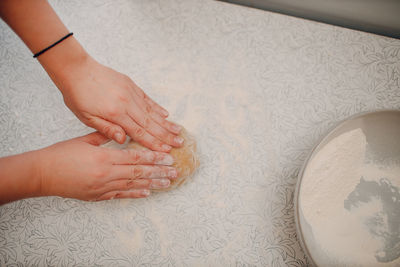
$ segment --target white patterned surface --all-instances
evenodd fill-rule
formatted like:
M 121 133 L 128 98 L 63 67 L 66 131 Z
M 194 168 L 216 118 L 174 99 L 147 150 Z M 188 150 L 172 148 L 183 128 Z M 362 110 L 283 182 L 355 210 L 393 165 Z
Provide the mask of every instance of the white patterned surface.
M 69 28 L 93 56 L 103 63 L 129 75 L 147 92 L 170 111 L 172 119 L 184 125 L 197 137 L 202 167 L 192 181 L 175 191 L 153 195 L 147 200 L 117 200 L 93 203 L 57 198 L 28 199 L 0 206 L 0 265 L 21 266 L 99 266 L 161 265 L 166 266 L 306 266 L 307 262 L 296 238 L 293 210 L 293 191 L 299 169 L 311 148 L 326 131 L 337 122 L 357 112 L 386 108 L 400 108 L 400 41 L 276 14 L 218 2 L 187 0 L 131 0 L 66 1 L 58 0 L 51 3 Z M 89 132 L 64 105 L 61 95 L 28 50 L 4 23 L 0 24 L 0 155 L 4 156 L 42 147 Z

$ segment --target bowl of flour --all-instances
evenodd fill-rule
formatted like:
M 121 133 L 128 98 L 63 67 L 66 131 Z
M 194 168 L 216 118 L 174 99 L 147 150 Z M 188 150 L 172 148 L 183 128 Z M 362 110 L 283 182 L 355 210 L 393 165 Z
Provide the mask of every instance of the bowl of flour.
M 300 172 L 295 195 L 296 207 L 295 216 L 299 239 L 305 252 L 313 265 L 322 266 L 400 266 L 400 110 L 384 110 L 354 116 L 342 122 L 327 135 L 312 151 L 308 159 Z

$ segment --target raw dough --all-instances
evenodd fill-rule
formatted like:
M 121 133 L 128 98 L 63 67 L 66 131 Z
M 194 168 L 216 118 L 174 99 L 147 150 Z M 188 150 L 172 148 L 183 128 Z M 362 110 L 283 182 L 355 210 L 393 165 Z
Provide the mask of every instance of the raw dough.
M 199 162 L 196 153 L 196 143 L 194 137 L 187 132 L 183 127 L 180 135 L 184 140 L 184 145 L 179 148 L 172 148 L 170 154 L 174 157 L 175 161 L 172 166 L 176 168 L 178 172 L 178 178 L 174 179 L 171 179 L 171 184 L 169 188 L 163 189 L 154 189 L 151 191 L 167 191 L 175 188 L 183 184 L 195 171 L 199 165 Z M 130 140 L 127 146 L 127 148 L 139 149 L 144 150 L 149 150 L 132 140 Z

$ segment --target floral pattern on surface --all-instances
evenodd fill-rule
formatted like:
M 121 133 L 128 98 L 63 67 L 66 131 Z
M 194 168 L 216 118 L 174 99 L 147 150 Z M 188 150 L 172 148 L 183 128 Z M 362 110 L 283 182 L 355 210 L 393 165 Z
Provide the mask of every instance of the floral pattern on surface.
M 55 197 L 20 200 L 0 207 L 0 266 L 307 266 L 308 262 L 299 245 L 294 222 L 294 190 L 299 170 L 313 146 L 336 123 L 356 113 L 387 108 L 400 108 L 400 41 L 384 37 L 215 1 L 183 0 L 134 0 L 64 1 L 59 0 L 50 2 L 68 27 L 92 55 L 101 62 L 127 74 L 151 96 L 170 111 L 172 119 L 184 125 L 197 138 L 201 167 L 191 181 L 174 191 L 155 194 L 145 200 L 116 200 L 93 203 Z M 0 154 L 4 156 L 39 148 L 93 131 L 79 122 L 65 106 L 61 95 L 38 63 L 32 59 L 29 51 L 13 32 L 1 21 L 0 29 Z

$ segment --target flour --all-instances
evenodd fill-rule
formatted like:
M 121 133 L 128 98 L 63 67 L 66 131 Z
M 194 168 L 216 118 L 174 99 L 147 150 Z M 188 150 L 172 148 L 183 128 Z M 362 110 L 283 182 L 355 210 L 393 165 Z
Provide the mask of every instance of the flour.
M 311 160 L 305 172 L 300 191 L 300 210 L 307 224 L 304 228 L 306 242 L 310 245 L 310 249 L 313 257 L 316 262 L 325 266 L 399 266 L 400 262 L 396 248 L 400 243 L 391 243 L 386 240 L 385 236 L 398 238 L 398 232 L 392 233 L 393 228 L 399 227 L 398 220 L 388 220 L 389 215 L 385 213 L 387 200 L 379 194 L 384 188 L 392 189 L 389 193 L 395 194 L 395 188 L 400 182 L 400 166 L 382 166 L 376 165 L 372 162 L 366 162 L 365 157 L 368 146 L 366 138 L 361 129 L 356 129 L 338 136 L 323 147 Z M 366 195 L 364 188 L 377 188 L 377 194 Z M 398 199 L 394 195 L 393 202 L 398 204 Z M 388 195 L 385 191 L 382 195 Z

